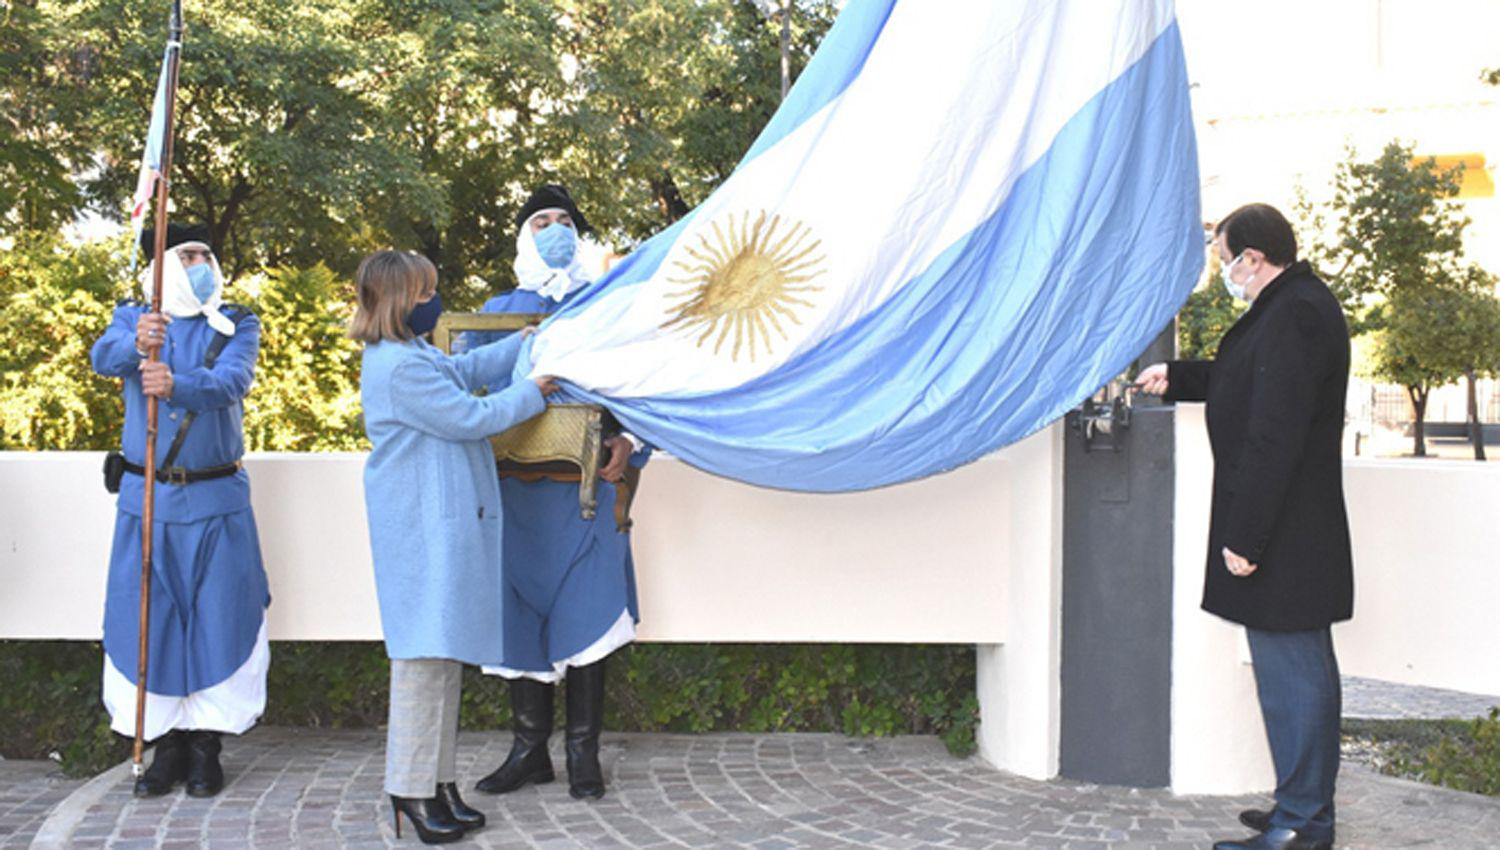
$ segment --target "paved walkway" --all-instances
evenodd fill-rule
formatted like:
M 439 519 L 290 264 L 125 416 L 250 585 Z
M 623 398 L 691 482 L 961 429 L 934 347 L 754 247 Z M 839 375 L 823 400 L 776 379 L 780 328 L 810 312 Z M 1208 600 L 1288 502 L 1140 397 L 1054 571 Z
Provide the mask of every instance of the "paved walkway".
M 1343 680 L 1343 713 L 1345 717 L 1367 719 L 1469 719 L 1486 716 L 1491 707 L 1500 706 L 1500 695 L 1480 695 L 1450 690 L 1404 685 L 1370 679 L 1345 676 Z
M 520 848 L 752 848 L 762 850 L 805 848 L 1058 848 L 1062 850 L 1184 850 L 1207 847 L 1211 839 L 1240 835 L 1235 812 L 1263 799 L 1173 797 L 1170 793 L 1022 779 L 988 768 L 976 759 L 952 759 L 932 737 L 862 740 L 833 735 L 606 735 L 603 756 L 611 793 L 597 804 L 571 800 L 562 781 L 500 797 L 468 793 L 468 799 L 490 815 L 490 825 L 461 846 Z M 380 847 L 396 843 L 381 789 L 383 735 L 379 732 L 265 728 L 230 743 L 224 754 L 231 784 L 214 800 L 194 800 L 180 793 L 156 800 L 134 801 L 124 768 L 103 775 L 55 810 L 44 832 L 51 846 L 98 848 Z M 1341 779 L 1339 806 L 1344 829 L 1338 845 L 1348 848 L 1500 848 L 1500 800 L 1464 795 L 1375 775 L 1351 766 Z M 509 740 L 499 733 L 465 733 L 460 740 L 459 765 L 465 789 L 502 759 Z
M 84 780 L 74 780 L 63 777 L 57 765 L 47 761 L 0 761 L 0 849 L 9 850 L 28 847 L 36 833 L 51 812 L 71 794 L 84 784 Z
M 612 792 L 598 804 L 572 801 L 563 782 L 493 799 L 470 791 L 467 798 L 491 816 L 491 825 L 462 846 L 525 848 L 873 848 L 1200 848 L 1212 838 L 1239 835 L 1235 812 L 1266 801 L 1256 798 L 1178 798 L 1167 793 L 1025 780 L 990 769 L 975 759 L 955 760 L 930 738 L 858 740 L 826 735 L 607 735 L 604 755 Z M 383 735 L 379 732 L 267 728 L 230 743 L 224 759 L 232 782 L 220 797 L 205 802 L 176 795 L 153 801 L 133 801 L 125 765 L 89 781 L 65 779 L 50 762 L 0 761 L 0 850 L 16 848 L 378 847 L 396 843 L 381 790 Z M 1380 776 L 1348 762 L 1340 783 L 1341 848 L 1500 848 L 1500 802 Z M 1469 718 L 1485 714 L 1500 698 L 1345 677 L 1345 715 L 1362 718 Z M 504 734 L 464 734 L 459 764 L 465 788 L 502 759 L 508 742 Z

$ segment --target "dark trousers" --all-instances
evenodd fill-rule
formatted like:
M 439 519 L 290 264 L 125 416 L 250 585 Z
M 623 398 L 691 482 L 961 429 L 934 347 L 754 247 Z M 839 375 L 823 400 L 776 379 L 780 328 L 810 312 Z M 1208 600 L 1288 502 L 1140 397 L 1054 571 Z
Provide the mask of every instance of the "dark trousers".
M 1280 632 L 1247 629 L 1258 694 L 1276 773 L 1274 828 L 1291 828 L 1314 840 L 1332 840 L 1334 833 L 1334 792 L 1340 757 L 1341 683 L 1329 628 L 1308 631 Z

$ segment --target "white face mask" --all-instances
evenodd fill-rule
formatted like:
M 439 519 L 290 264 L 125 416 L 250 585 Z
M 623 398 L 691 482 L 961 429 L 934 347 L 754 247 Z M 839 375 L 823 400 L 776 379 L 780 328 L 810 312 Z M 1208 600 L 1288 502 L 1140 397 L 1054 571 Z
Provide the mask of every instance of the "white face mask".
M 1240 301 L 1247 301 L 1247 284 L 1237 284 L 1232 277 L 1232 269 L 1244 257 L 1243 252 L 1223 267 L 1222 277 L 1225 288 L 1232 297 Z

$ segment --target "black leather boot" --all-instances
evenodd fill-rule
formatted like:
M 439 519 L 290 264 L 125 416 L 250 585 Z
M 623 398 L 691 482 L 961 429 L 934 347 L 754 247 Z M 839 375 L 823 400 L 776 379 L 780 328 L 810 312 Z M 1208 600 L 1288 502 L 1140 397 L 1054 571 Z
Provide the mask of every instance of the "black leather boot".
M 514 736 L 512 748 L 506 760 L 494 771 L 480 780 L 475 788 L 482 792 L 495 794 L 506 793 L 516 790 L 528 783 L 541 784 L 552 782 L 556 775 L 546 746 L 552 730 L 554 698 L 554 685 L 525 678 L 510 680 L 510 691 L 514 720 Z
M 189 796 L 203 798 L 215 796 L 224 786 L 224 776 L 219 758 L 222 746 L 219 732 L 195 730 L 187 733 L 187 748 L 188 764 L 186 789 Z
M 605 659 L 583 667 L 569 667 L 566 677 L 566 754 L 571 796 L 577 799 L 598 799 L 605 795 L 605 787 L 599 757 L 599 746 L 603 723 L 605 679 Z
M 447 805 L 454 819 L 468 831 L 482 827 L 486 824 L 486 817 L 483 813 L 468 806 L 462 799 L 459 794 L 456 783 L 438 783 L 436 790 L 438 799 Z
M 170 792 L 177 783 L 185 781 L 188 777 L 188 758 L 186 733 L 174 730 L 160 737 L 154 745 L 152 762 L 142 775 L 136 778 L 133 791 L 134 797 L 143 798 L 160 796 Z
M 406 798 L 389 795 L 393 811 L 395 833 L 397 838 L 401 838 L 401 824 L 403 814 L 416 829 L 420 841 L 425 844 L 440 844 L 454 842 L 462 839 L 466 831 L 463 825 L 454 819 L 452 812 L 440 798 Z

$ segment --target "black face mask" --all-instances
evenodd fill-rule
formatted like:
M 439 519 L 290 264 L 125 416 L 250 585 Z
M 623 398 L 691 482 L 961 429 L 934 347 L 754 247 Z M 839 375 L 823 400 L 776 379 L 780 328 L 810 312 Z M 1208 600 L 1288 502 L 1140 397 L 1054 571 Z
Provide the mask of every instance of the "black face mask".
M 436 324 L 439 317 L 443 311 L 443 306 L 440 294 L 435 293 L 429 300 L 417 304 L 408 315 L 406 321 L 409 329 L 417 336 L 422 336 L 432 331 Z

